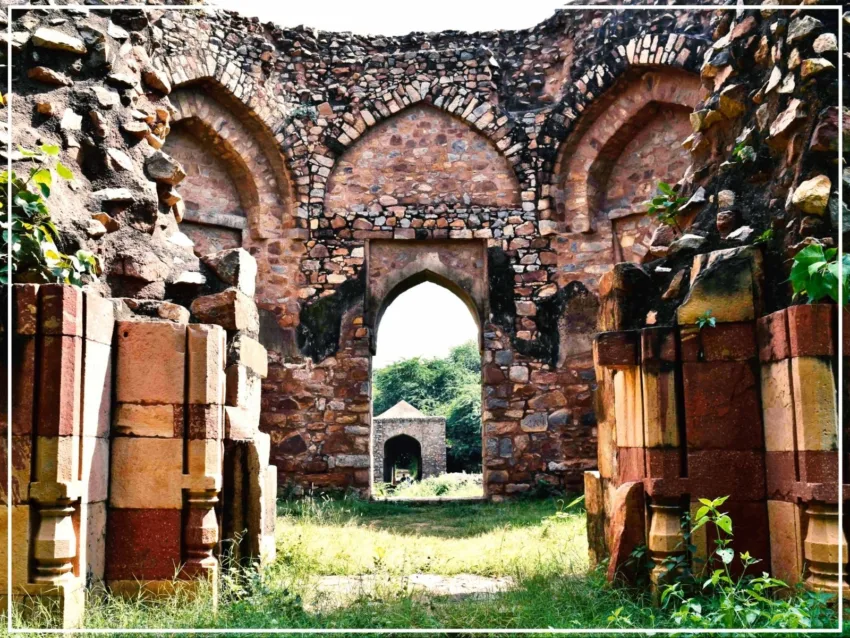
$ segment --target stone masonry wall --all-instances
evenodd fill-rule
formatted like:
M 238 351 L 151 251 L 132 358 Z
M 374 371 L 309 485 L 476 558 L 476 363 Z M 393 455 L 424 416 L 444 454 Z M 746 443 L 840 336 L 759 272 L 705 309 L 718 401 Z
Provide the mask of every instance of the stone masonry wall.
M 696 102 L 690 83 L 708 41 L 712 12 L 654 12 L 561 11 L 533 29 L 509 32 L 418 34 L 392 39 L 281 28 L 227 12 L 124 9 L 89 17 L 74 13 L 55 27 L 67 37 L 92 40 L 84 53 L 48 52 L 31 34 L 47 22 L 33 11 L 15 18 L 18 115 L 27 119 L 46 98 L 83 116 L 93 109 L 76 91 L 106 84 L 120 102 L 108 143 L 117 146 L 122 123 L 144 112 L 150 136 L 138 126 L 139 140 L 120 139 L 135 161 L 146 161 L 151 143 L 169 147 L 168 132 L 178 130 L 174 153 L 181 155 L 180 129 L 193 133 L 235 185 L 244 218 L 219 211 L 205 194 L 222 175 L 184 178 L 185 166 L 155 187 L 163 232 L 150 232 L 151 246 L 181 244 L 181 261 L 160 266 L 161 256 L 138 255 L 129 269 L 109 251 L 111 239 L 81 238 L 81 244 L 104 257 L 107 286 L 123 286 L 121 294 L 165 298 L 188 306 L 197 295 L 211 293 L 206 267 L 190 254 L 241 242 L 257 261 L 260 338 L 270 352 L 270 371 L 263 383 L 262 428 L 268 433 L 282 480 L 307 485 L 368 488 L 368 432 L 371 425 L 369 380 L 376 315 L 369 306 L 368 249 L 369 241 L 478 240 L 486 249 L 487 293 L 479 309 L 485 393 L 484 421 L 486 490 L 494 496 L 527 491 L 539 480 L 560 487 L 578 487 L 582 470 L 593 466 L 596 431 L 592 403 L 594 385 L 586 316 L 600 276 L 613 264 L 614 235 L 621 245 L 640 246 L 649 230 L 617 230 L 595 201 L 585 217 L 602 220 L 592 238 L 558 215 L 559 178 L 590 123 L 604 117 L 609 144 L 623 149 L 648 123 L 653 103 L 632 101 L 642 115 L 637 121 L 611 102 L 612 96 L 646 94 L 656 102 L 688 109 Z M 73 153 L 71 143 L 58 133 L 56 117 L 34 121 L 33 134 L 58 140 L 64 157 Z M 47 64 L 72 79 L 72 90 L 27 75 L 35 64 Z M 118 220 L 128 239 L 141 228 L 130 210 Z M 619 153 L 591 164 L 607 175 Z M 104 64 L 92 52 L 102 45 L 117 55 Z M 106 186 L 112 174 L 92 173 L 94 187 Z M 133 290 L 125 289 L 126 273 L 143 276 Z M 165 106 L 157 112 L 145 102 L 154 96 Z M 102 34 L 89 36 L 85 25 L 96 22 Z M 171 237 L 181 219 L 194 225 Z M 98 139 L 87 122 L 81 138 Z M 458 283 L 458 273 L 447 272 L 443 281 Z M 586 172 L 583 180 L 594 184 L 599 175 Z M 617 179 L 630 181 L 633 173 L 623 170 Z M 84 62 L 81 74 L 73 68 L 77 57 Z M 647 133 L 652 143 L 670 142 Z M 121 279 L 112 263 L 122 263 Z
M 384 482 L 385 446 L 390 439 L 402 435 L 410 436 L 421 445 L 421 466 L 422 478 L 434 477 L 446 471 L 446 438 L 444 417 L 423 417 L 409 418 L 374 418 L 373 423 L 372 448 L 373 482 Z

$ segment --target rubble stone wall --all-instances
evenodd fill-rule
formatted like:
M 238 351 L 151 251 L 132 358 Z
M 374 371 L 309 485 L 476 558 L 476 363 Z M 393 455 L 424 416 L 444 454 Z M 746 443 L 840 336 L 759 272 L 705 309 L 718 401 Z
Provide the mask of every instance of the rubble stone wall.
M 391 439 L 402 435 L 411 437 L 419 443 L 421 448 L 421 479 L 437 476 L 446 471 L 446 426 L 445 417 L 419 417 L 417 418 L 376 418 L 373 422 L 372 451 L 373 467 L 373 482 L 381 482 L 385 481 L 384 466 L 386 445 Z

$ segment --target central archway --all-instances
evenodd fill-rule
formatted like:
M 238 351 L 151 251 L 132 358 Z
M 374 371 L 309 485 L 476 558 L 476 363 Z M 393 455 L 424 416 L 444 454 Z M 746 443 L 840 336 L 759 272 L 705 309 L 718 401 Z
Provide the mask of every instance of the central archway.
M 387 440 L 384 445 L 384 451 L 383 474 L 385 483 L 396 484 L 405 478 L 409 478 L 417 481 L 421 480 L 423 476 L 421 444 L 413 437 L 402 434 Z

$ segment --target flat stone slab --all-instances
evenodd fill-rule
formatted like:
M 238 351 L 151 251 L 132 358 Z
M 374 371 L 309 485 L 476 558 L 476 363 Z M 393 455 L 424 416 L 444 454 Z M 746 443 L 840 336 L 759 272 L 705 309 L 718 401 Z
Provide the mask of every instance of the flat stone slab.
M 459 600 L 469 598 L 485 599 L 508 590 L 515 584 L 511 577 L 493 578 L 470 574 L 460 574 L 452 576 L 433 574 L 415 574 L 404 576 L 374 575 L 368 574 L 348 576 L 320 576 L 314 587 L 315 597 L 304 605 L 314 611 L 325 611 L 346 606 L 363 596 L 372 599 L 399 595 L 409 595 L 420 600 L 436 597 L 447 597 Z

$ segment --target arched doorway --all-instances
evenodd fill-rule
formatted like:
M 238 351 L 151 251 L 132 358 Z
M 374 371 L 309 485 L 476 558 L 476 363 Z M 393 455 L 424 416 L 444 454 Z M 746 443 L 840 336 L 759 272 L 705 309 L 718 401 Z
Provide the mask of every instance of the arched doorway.
M 417 481 L 422 479 L 422 452 L 420 443 L 413 437 L 401 434 L 391 438 L 384 443 L 384 482 L 394 485 L 408 478 Z

